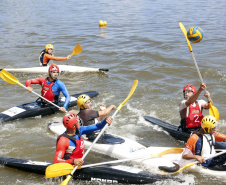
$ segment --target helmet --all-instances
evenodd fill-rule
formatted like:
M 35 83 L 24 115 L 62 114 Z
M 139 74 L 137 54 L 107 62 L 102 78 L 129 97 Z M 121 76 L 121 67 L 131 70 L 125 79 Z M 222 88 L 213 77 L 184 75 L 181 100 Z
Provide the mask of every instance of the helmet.
M 217 121 L 215 117 L 209 115 L 207 116 L 206 116 L 202 119 L 201 126 L 206 133 L 209 133 L 211 129 L 211 128 L 215 128 L 217 125 Z
M 78 115 L 72 112 L 70 112 L 64 116 L 63 119 L 63 124 L 66 128 L 71 129 L 77 130 L 75 129 L 78 128 L 79 120 L 78 116 L 76 116 Z M 76 125 L 76 128 L 73 126 Z
M 45 52 L 49 51 L 47 50 L 50 49 L 54 49 L 53 45 L 51 44 L 47 44 L 45 47 Z
M 197 90 L 196 90 L 195 86 L 191 84 L 187 84 L 184 88 L 183 91 L 184 93 L 186 89 L 187 90 L 194 92 L 192 93 L 196 93 Z
M 59 71 L 59 67 L 55 64 L 52 64 L 49 68 L 49 75 L 50 77 L 51 72 L 56 71 L 60 72 Z
M 80 95 L 77 99 L 77 104 L 80 109 L 86 109 L 85 103 L 89 100 L 90 100 L 90 97 L 88 95 L 84 94 Z

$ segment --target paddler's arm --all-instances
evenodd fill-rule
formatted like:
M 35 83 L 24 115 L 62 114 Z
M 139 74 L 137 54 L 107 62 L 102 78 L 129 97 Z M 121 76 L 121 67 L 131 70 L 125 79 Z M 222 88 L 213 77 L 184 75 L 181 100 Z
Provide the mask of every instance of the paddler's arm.
M 207 101 L 211 102 L 212 105 L 214 105 L 212 100 L 210 96 L 210 94 L 207 90 L 206 93 L 204 95 L 207 99 Z M 204 109 L 209 109 L 209 105 L 208 102 L 207 102 L 204 107 Z
M 66 57 L 56 57 L 46 53 L 44 55 L 44 61 L 53 60 L 60 61 L 64 61 L 70 59 L 71 59 L 71 55 L 69 55 Z
M 64 111 L 68 109 L 69 101 L 70 103 L 70 95 L 65 85 L 62 81 L 58 80 L 58 84 L 60 89 L 65 97 L 65 100 L 64 105 L 60 110 L 64 112 Z
M 205 163 L 206 162 L 204 158 L 202 156 L 190 154 L 190 150 L 186 148 L 185 149 L 182 154 L 182 158 L 187 160 L 194 159 L 200 162 L 201 163 Z
M 100 109 L 102 110 L 98 111 L 99 115 L 99 121 L 102 121 L 105 117 L 106 116 L 113 110 L 116 110 L 116 106 L 114 105 L 112 105 L 107 108 L 106 108 L 104 104 L 100 104 Z
M 103 128 L 107 123 L 109 127 L 110 126 L 113 120 L 113 119 L 110 115 L 109 117 L 105 119 L 100 122 L 97 123 L 97 124 L 86 126 L 80 127 L 80 131 L 79 129 L 81 135 L 91 133 L 97 130 L 99 130 Z
M 26 79 L 25 84 L 26 86 L 28 91 L 30 92 L 34 89 L 31 88 L 31 84 L 40 84 L 40 85 L 44 82 L 45 78 L 43 77 L 38 77 L 40 78 L 27 80 Z
M 215 141 L 218 142 L 226 141 L 226 135 L 225 134 L 217 133 L 219 132 L 214 132 L 213 134 L 215 138 Z
M 198 98 L 201 92 L 205 89 L 206 89 L 206 85 L 204 83 L 200 85 L 200 87 L 197 92 L 192 95 L 185 103 L 187 107 L 195 102 Z

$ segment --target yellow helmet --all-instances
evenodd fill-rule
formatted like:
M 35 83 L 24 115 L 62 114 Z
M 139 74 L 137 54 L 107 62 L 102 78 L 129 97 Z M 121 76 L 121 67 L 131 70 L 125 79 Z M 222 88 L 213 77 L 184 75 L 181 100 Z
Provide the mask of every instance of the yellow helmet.
M 77 104 L 80 109 L 86 109 L 85 103 L 89 100 L 90 100 L 90 97 L 88 95 L 84 94 L 80 95 L 77 99 Z
M 47 50 L 50 49 L 54 49 L 53 45 L 51 44 L 47 44 L 45 47 L 45 52 L 49 51 Z
M 218 124 L 216 118 L 212 116 L 208 115 L 209 116 L 206 116 L 202 119 L 201 126 L 206 133 L 209 133 L 211 129 L 211 128 L 215 128 L 217 125 Z

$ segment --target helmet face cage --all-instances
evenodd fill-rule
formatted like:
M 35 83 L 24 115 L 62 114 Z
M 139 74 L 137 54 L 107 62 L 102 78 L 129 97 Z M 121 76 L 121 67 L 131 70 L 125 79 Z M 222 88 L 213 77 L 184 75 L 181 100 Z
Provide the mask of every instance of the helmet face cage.
M 212 116 L 206 116 L 202 119 L 201 126 L 205 132 L 206 133 L 210 133 L 210 131 L 211 129 L 216 127 L 218 124 L 216 118 Z
M 84 94 L 80 95 L 77 99 L 77 104 L 80 109 L 86 109 L 86 107 L 85 103 L 89 100 L 90 100 L 90 97 L 88 95 Z

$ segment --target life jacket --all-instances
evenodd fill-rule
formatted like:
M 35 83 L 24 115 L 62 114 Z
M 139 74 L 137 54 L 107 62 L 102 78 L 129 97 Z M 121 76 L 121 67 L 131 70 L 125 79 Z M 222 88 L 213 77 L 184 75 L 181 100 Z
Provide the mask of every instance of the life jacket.
M 43 64 L 44 56 L 45 52 L 43 50 L 40 54 L 39 58 L 40 62 L 40 65 L 43 66 L 47 66 L 47 64 L 48 64 L 50 60 L 48 60 L 46 64 Z
M 71 152 L 66 150 L 65 154 L 63 158 L 65 160 L 77 158 L 82 158 L 84 154 L 85 148 L 84 142 L 83 138 L 79 135 L 80 140 L 77 139 L 72 136 L 70 136 L 65 133 L 63 134 L 62 134 L 57 138 L 57 142 L 59 141 L 60 137 L 65 137 L 69 139 L 76 144 L 76 148 Z
M 206 134 L 194 133 L 196 134 L 200 137 L 199 138 L 196 143 L 195 148 L 195 155 L 199 155 L 205 158 L 211 156 L 209 155 L 214 155 L 215 153 L 214 144 L 215 146 L 215 138 L 211 135 L 213 134 Z M 206 167 L 209 166 L 212 160 L 213 159 L 206 160 L 206 163 L 201 164 Z
M 54 85 L 55 81 L 49 84 L 47 84 L 47 77 L 44 82 L 43 81 L 42 86 L 41 95 L 48 100 L 57 104 L 58 104 L 58 101 L 59 95 L 54 95 L 54 93 L 52 91 L 52 86 Z
M 186 118 L 186 126 L 187 128 L 194 127 L 200 127 L 201 125 L 201 123 L 203 116 L 198 103 L 196 101 L 196 106 L 194 107 L 191 105 L 190 104 L 188 108 L 187 106 L 187 111 L 189 111 L 189 113 L 187 117 Z

